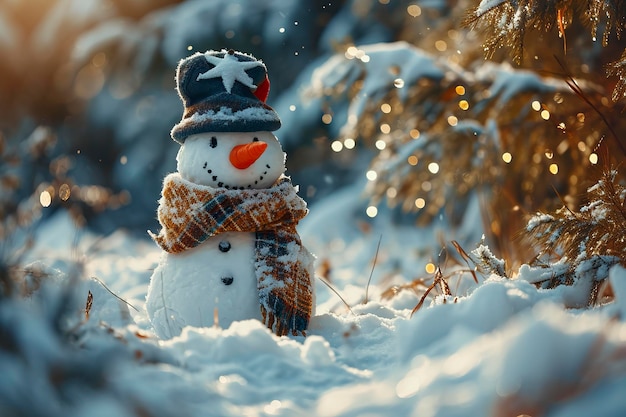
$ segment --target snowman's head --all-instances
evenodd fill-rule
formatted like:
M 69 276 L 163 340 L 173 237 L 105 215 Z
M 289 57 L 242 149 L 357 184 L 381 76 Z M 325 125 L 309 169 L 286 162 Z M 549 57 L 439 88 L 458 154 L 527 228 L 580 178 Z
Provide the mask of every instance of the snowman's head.
M 285 172 L 285 155 L 278 140 L 271 132 L 265 131 L 258 132 L 209 132 L 192 135 L 186 138 L 177 155 L 177 169 L 183 178 L 194 183 L 218 188 L 239 189 L 257 189 L 270 187 Z

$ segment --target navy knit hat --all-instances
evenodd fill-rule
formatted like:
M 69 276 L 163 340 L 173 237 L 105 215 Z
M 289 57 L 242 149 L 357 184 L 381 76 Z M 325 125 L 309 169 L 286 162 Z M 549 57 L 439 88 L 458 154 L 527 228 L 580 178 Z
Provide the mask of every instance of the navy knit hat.
M 221 50 L 194 54 L 182 60 L 178 65 L 176 77 L 178 93 L 184 105 L 183 119 L 171 130 L 172 139 L 182 144 L 188 136 L 205 132 L 239 132 L 274 131 L 280 128 L 281 124 L 278 114 L 265 102 L 269 91 L 269 82 L 265 65 L 253 56 L 231 50 Z

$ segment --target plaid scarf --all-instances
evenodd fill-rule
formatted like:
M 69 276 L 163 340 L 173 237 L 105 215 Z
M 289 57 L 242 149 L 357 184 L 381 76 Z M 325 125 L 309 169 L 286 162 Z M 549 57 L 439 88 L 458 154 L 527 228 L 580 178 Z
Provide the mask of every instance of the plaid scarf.
M 297 190 L 291 183 L 288 177 L 283 176 L 269 189 L 232 190 L 198 185 L 183 179 L 178 172 L 166 176 L 157 213 L 162 228 L 158 235 L 150 234 L 162 249 L 170 253 L 178 253 L 197 246 L 209 238 L 224 232 L 255 232 L 255 272 L 263 321 L 276 335 L 295 334 L 305 334 L 312 311 L 313 295 L 313 257 L 302 244 L 296 229 L 297 222 L 307 214 L 306 203 L 296 194 Z

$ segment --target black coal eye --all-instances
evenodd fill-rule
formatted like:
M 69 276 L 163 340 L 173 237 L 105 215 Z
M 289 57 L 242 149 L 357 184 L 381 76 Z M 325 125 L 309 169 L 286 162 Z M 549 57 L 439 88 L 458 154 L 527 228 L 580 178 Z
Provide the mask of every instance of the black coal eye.
M 210 145 L 213 149 L 214 148 L 217 146 L 217 138 L 214 136 L 211 137 Z
M 253 140 L 253 142 L 255 142 L 259 141 L 258 137 L 254 137 Z

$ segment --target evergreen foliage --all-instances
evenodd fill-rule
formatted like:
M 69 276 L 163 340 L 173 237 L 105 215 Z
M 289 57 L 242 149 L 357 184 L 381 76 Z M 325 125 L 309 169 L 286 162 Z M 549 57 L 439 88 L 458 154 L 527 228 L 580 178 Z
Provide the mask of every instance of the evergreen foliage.
M 574 27 L 574 39 L 569 42 L 570 46 L 579 44 L 578 39 L 583 33 L 575 26 L 580 23 L 587 28 L 593 42 L 600 34 L 602 46 L 607 47 L 612 39 L 621 40 L 623 32 L 626 27 L 626 5 L 623 1 L 587 0 L 549 0 L 543 1 L 521 0 L 510 1 L 504 0 L 482 0 L 477 7 L 473 8 L 465 19 L 464 24 L 485 34 L 484 49 L 486 57 L 492 57 L 497 49 L 504 48 L 509 49 L 515 63 L 521 63 L 528 47 L 534 52 L 540 48 L 535 32 L 557 32 L 563 43 L 564 54 L 575 52 L 568 48 L 568 29 Z M 623 67 L 625 48 L 620 59 L 608 64 L 609 74 L 620 77 L 612 98 L 616 100 L 624 96 L 624 80 L 626 73 Z M 557 51 L 547 51 L 553 53 Z
M 527 226 L 528 235 L 541 250 L 534 265 L 547 267 L 549 261 L 561 260 L 561 264 L 568 267 L 537 282 L 545 288 L 553 288 L 559 285 L 572 285 L 575 279 L 586 279 L 590 285 L 589 304 L 594 305 L 598 300 L 598 291 L 608 276 L 608 270 L 615 264 L 626 265 L 626 240 L 624 233 L 626 226 L 626 187 L 617 183 L 617 171 L 613 170 L 605 173 L 599 181 L 588 190 L 588 202 L 577 211 L 572 211 L 565 205 L 552 214 L 540 213 L 531 218 Z
M 472 32 L 457 32 L 445 26 L 434 31 L 428 41 L 442 37 L 449 46 L 442 52 L 427 52 L 408 43 L 361 46 L 348 45 L 342 54 L 337 54 L 313 75 L 309 96 L 321 100 L 326 113 L 332 116 L 332 123 L 341 126 L 338 135 L 341 142 L 354 140 L 375 150 L 367 189 L 376 205 L 385 200 L 392 207 L 415 213 L 421 224 L 429 223 L 443 212 L 453 224 L 460 224 L 472 198 L 478 193 L 489 245 L 516 265 L 531 257 L 531 252 L 515 238 L 525 224 L 527 214 L 540 210 L 557 209 L 562 199 L 575 206 L 584 203 L 580 198 L 601 170 L 593 167 L 615 162 L 624 152 L 623 139 L 613 133 L 626 130 L 626 124 L 597 78 L 589 74 L 583 79 L 575 79 L 561 61 L 551 56 L 524 69 L 516 69 L 505 63 L 484 62 L 472 52 L 453 55 L 446 51 L 455 48 L 459 38 L 465 40 L 464 48 L 473 42 Z M 559 72 L 546 73 L 535 69 L 542 63 L 559 66 Z M 338 158 L 345 162 L 358 156 L 353 152 L 343 150 Z M 451 27 L 457 28 L 462 17 L 451 14 Z

